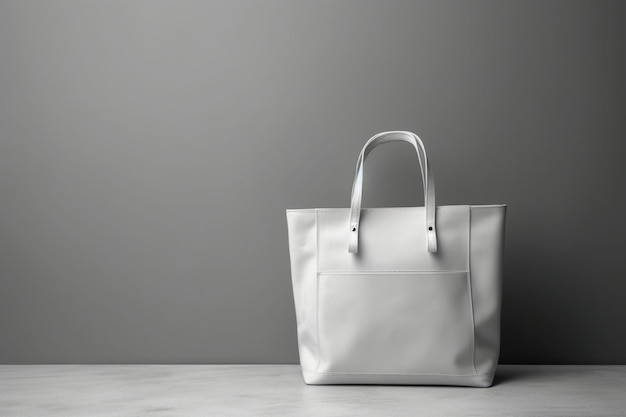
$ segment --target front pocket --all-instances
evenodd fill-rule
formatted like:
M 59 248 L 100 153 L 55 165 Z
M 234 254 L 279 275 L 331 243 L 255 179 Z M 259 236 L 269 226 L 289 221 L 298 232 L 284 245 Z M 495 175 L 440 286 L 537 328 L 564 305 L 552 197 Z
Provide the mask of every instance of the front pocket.
M 318 372 L 390 374 L 418 374 L 471 375 L 476 374 L 473 363 L 473 319 L 468 272 L 400 272 L 318 273 L 318 323 L 320 352 Z

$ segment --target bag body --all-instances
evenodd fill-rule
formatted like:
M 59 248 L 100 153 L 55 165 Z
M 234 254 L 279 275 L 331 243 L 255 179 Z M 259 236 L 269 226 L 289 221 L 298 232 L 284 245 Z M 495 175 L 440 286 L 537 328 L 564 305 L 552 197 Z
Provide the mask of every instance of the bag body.
M 375 384 L 491 386 L 499 356 L 502 255 L 504 242 L 505 205 L 480 205 L 436 206 L 432 173 L 422 141 L 414 133 L 394 131 L 377 134 L 366 143 L 358 159 L 350 208 L 327 208 L 287 210 L 287 215 L 292 281 L 297 322 L 299 354 L 304 380 L 308 384 Z M 425 207 L 361 208 L 363 163 L 369 151 L 380 144 L 391 141 L 405 141 L 414 145 L 421 167 L 425 199 Z

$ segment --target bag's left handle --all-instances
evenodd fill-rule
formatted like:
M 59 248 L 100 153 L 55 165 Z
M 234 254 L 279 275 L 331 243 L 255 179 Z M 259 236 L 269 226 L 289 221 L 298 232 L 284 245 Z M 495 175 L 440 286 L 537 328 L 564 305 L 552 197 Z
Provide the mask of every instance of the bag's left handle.
M 416 151 L 421 170 L 423 183 L 424 195 L 426 233 L 428 245 L 428 251 L 432 253 L 437 252 L 436 212 L 434 180 L 431 167 L 428 161 L 425 148 L 420 138 L 415 133 L 404 131 L 392 131 L 380 133 L 374 136 L 367 141 L 358 157 L 352 190 L 349 229 L 349 253 L 358 253 L 358 241 L 362 194 L 363 172 L 363 163 L 369 152 L 377 146 L 384 143 L 399 141 L 410 143 Z

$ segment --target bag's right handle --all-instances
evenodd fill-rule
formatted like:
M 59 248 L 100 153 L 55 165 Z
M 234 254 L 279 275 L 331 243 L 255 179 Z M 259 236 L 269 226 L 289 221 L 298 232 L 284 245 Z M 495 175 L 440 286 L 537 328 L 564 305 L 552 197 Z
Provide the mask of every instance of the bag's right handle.
M 429 252 L 433 253 L 437 252 L 435 188 L 432 170 L 427 157 L 424 145 L 420 138 L 414 133 L 406 131 L 391 131 L 380 133 L 369 139 L 364 146 L 358 158 L 356 168 L 355 176 L 352 189 L 349 228 L 349 253 L 358 253 L 358 240 L 361 206 L 362 196 L 363 168 L 364 160 L 372 149 L 381 144 L 389 142 L 401 141 L 409 143 L 415 148 L 420 166 L 424 192 L 426 224 L 426 231 Z

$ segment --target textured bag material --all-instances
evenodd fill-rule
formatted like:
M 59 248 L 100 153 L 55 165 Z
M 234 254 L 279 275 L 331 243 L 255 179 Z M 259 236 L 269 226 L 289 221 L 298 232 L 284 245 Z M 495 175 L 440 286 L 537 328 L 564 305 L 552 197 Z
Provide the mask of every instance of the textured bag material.
M 357 161 L 350 208 L 327 208 L 287 210 L 287 215 L 292 281 L 297 321 L 299 354 L 304 380 L 308 384 L 375 384 L 491 386 L 499 357 L 502 253 L 504 242 L 505 205 L 472 205 L 436 206 L 434 180 L 423 143 L 418 136 L 410 132 L 395 131 L 376 134 L 364 146 Z M 425 201 L 424 207 L 361 208 L 363 165 L 368 154 L 375 146 L 392 141 L 408 142 L 414 146 L 421 169 Z

